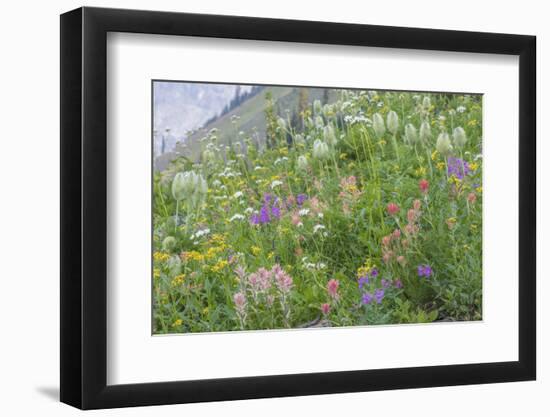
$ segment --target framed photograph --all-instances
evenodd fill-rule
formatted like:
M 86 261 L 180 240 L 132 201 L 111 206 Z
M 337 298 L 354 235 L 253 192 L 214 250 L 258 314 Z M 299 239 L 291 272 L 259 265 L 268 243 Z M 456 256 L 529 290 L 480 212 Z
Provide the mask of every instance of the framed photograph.
M 86 409 L 534 380 L 536 373 L 535 37 L 529 36 L 272 19 L 94 8 L 85 7 L 61 15 L 61 402 Z

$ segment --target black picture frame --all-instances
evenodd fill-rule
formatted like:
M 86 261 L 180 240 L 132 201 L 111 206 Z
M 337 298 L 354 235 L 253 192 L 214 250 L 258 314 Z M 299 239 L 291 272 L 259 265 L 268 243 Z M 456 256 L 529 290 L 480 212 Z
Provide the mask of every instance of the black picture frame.
M 535 380 L 536 376 L 536 51 L 536 38 L 531 36 L 288 20 L 83 7 L 61 15 L 61 310 L 61 401 L 82 409 L 89 409 L 320 394 Z M 519 293 L 519 361 L 505 362 L 265 376 L 107 386 L 107 137 L 107 98 L 106 41 L 108 32 L 120 32 L 311 43 L 514 55 L 519 56 Z

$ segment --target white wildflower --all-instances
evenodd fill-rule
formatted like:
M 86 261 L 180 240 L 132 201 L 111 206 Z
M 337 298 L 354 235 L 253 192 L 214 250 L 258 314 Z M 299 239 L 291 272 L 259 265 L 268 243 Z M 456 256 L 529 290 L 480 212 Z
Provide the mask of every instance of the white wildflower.
M 245 216 L 241 214 L 236 214 L 232 216 L 229 220 L 231 222 L 232 222 L 236 220 L 244 220 L 245 218 Z
M 316 224 L 313 228 L 313 233 L 315 233 L 319 231 L 320 230 L 324 230 L 325 228 L 325 226 L 321 224 Z
M 279 186 L 283 185 L 283 182 L 279 180 L 274 180 L 271 184 L 271 188 L 274 189 Z

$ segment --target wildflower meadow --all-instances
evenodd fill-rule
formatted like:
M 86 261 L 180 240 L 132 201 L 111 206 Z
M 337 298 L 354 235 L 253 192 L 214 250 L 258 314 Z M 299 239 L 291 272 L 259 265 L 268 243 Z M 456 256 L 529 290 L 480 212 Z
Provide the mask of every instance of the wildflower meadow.
M 190 133 L 172 152 L 163 154 L 165 166 L 153 170 L 153 248 L 152 252 L 153 333 L 158 334 L 444 322 L 482 320 L 482 95 L 328 89 L 317 95 L 309 88 L 287 88 L 283 97 L 281 87 L 256 87 L 254 96 L 242 96 L 235 107 Z

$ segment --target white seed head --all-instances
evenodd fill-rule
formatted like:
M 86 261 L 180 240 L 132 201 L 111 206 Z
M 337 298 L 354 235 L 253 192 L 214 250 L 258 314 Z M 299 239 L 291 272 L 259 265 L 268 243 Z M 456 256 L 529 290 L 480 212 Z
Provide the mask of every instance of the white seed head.
M 373 128 L 377 137 L 382 137 L 384 134 L 386 129 L 385 128 L 384 121 L 382 117 L 379 113 L 375 113 L 373 116 Z
M 388 112 L 386 120 L 388 131 L 394 135 L 396 134 L 399 127 L 399 125 L 398 116 L 396 112 L 392 110 L 392 111 Z
M 298 169 L 302 171 L 306 171 L 308 167 L 308 163 L 307 158 L 303 155 L 302 155 L 298 157 L 297 161 L 297 165 Z
M 208 187 L 206 180 L 202 176 L 201 174 L 198 174 L 193 171 L 188 171 L 186 172 L 181 172 L 176 174 L 172 183 L 172 194 L 175 200 L 180 201 L 186 198 L 190 198 L 193 203 L 197 203 L 201 201 L 207 193 Z
M 431 129 L 431 127 L 428 121 L 423 121 L 420 127 L 419 133 L 419 137 L 422 142 L 426 143 L 431 140 L 432 136 Z
M 328 124 L 328 125 L 324 127 L 324 131 L 323 134 L 325 142 L 332 146 L 334 146 L 337 142 L 337 138 L 333 127 L 332 124 Z
M 456 127 L 453 131 L 453 142 L 456 147 L 461 148 L 465 145 L 467 141 L 467 137 L 465 132 L 463 128 L 461 127 Z
M 278 125 L 281 130 L 286 130 L 286 120 L 280 117 L 277 120 Z
M 318 139 L 314 141 L 313 148 L 313 156 L 315 159 L 322 160 L 327 159 L 329 156 L 329 150 L 328 145 L 324 142 Z
M 304 139 L 303 135 L 299 134 L 296 134 L 294 138 L 294 142 L 297 144 L 302 144 L 304 143 Z
M 168 252 L 171 253 L 174 249 L 175 248 L 177 243 L 176 239 L 172 236 L 168 236 L 163 240 L 162 245 L 162 249 L 164 252 Z
M 453 148 L 448 134 L 447 132 L 441 132 L 438 137 L 437 139 L 436 146 L 437 151 L 441 154 L 445 156 L 447 156 L 451 153 Z
M 422 106 L 425 111 L 429 110 L 431 106 L 431 101 L 429 96 L 425 96 L 423 99 Z
M 315 127 L 318 129 L 322 129 L 324 126 L 324 121 L 322 117 L 321 116 L 317 116 L 315 119 Z
M 322 106 L 321 101 L 317 99 L 317 100 L 314 101 L 313 106 L 314 112 L 317 116 L 318 115 L 320 114 L 322 110 Z
M 203 162 L 207 163 L 212 162 L 215 160 L 216 156 L 215 152 L 211 149 L 206 149 L 203 153 Z
M 405 141 L 410 145 L 412 145 L 418 142 L 418 135 L 416 127 L 412 124 L 410 123 L 405 126 Z

